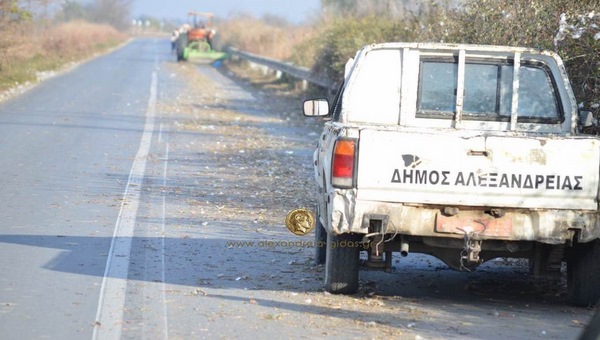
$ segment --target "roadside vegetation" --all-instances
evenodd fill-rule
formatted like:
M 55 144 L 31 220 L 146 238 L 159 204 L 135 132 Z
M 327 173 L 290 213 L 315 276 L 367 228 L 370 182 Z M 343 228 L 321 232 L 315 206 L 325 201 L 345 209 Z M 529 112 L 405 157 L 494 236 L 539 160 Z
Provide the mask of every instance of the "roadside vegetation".
M 85 6 L 73 1 L 63 1 L 59 10 L 50 16 L 49 11 L 52 1 L 32 1 L 2 0 L 0 4 L 0 61 L 0 91 L 35 81 L 46 71 L 55 70 L 70 62 L 82 60 L 116 45 L 126 40 L 127 35 L 118 30 L 126 27 L 124 18 L 128 18 L 126 1 L 97 0 L 89 3 Z
M 306 41 L 314 38 L 318 33 L 318 28 L 313 25 L 292 25 L 284 19 L 272 16 L 266 16 L 260 19 L 254 17 L 250 15 L 240 14 L 218 24 L 218 44 L 221 49 L 227 46 L 232 46 L 241 50 L 268 57 L 281 60 L 288 60 L 292 55 L 292 51 Z
M 565 62 L 578 101 L 583 106 L 600 110 L 600 15 L 600 0 L 406 0 L 321 0 L 322 10 L 314 15 L 312 22 L 301 24 L 292 24 L 281 18 L 268 15 L 259 19 L 241 14 L 218 23 L 218 47 L 233 46 L 246 51 L 312 68 L 314 72 L 340 80 L 345 62 L 362 46 L 373 43 L 396 41 L 442 42 L 523 46 L 553 50 L 559 54 Z M 40 72 L 55 69 L 66 63 L 85 58 L 125 40 L 127 36 L 123 33 L 130 25 L 130 0 L 95 0 L 83 2 L 72 0 L 1 0 L 0 8 L 0 91 L 23 83 L 35 81 Z M 49 7 L 60 9 L 50 12 Z
M 234 20 L 222 26 L 224 45 L 231 45 L 247 51 L 270 57 L 291 61 L 296 64 L 312 68 L 314 72 L 325 75 L 333 79 L 341 79 L 345 62 L 361 47 L 368 44 L 393 41 L 416 42 L 440 42 L 521 46 L 553 50 L 563 58 L 579 103 L 598 112 L 600 104 L 600 12 L 600 0 L 465 0 L 461 1 L 443 0 L 431 1 L 397 0 L 322 0 L 322 14 L 315 22 L 304 26 L 296 26 L 283 22 L 263 22 L 258 35 L 253 24 Z M 233 30 L 225 35 L 225 28 Z

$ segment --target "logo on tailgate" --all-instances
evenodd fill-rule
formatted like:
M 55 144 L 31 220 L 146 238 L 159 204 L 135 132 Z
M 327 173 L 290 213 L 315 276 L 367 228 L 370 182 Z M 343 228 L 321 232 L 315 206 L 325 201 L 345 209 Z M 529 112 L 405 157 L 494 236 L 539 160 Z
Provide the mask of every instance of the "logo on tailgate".
M 414 169 L 416 160 L 420 161 L 416 155 L 405 169 L 394 169 L 390 183 L 398 183 L 416 185 L 432 185 L 453 186 L 478 187 L 525 189 L 568 190 L 576 191 L 583 190 L 582 184 L 583 180 L 583 176 L 570 175 L 526 174 L 504 173 L 486 173 L 440 170 L 420 170 Z M 406 157 L 404 162 L 407 163 Z

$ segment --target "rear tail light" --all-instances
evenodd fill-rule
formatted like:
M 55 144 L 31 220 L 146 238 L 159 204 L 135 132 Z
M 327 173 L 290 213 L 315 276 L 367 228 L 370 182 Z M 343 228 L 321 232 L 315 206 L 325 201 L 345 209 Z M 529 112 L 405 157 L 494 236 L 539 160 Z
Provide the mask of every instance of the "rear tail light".
M 334 149 L 332 165 L 332 186 L 340 188 L 352 188 L 354 183 L 355 162 L 356 150 L 356 141 L 352 139 L 340 139 L 336 141 Z

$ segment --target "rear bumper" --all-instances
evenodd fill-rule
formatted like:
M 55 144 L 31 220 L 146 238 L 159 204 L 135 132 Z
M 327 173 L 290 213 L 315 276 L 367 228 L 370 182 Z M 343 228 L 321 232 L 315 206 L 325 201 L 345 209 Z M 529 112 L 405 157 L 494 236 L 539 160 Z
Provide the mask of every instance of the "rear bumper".
M 420 236 L 463 238 L 466 232 L 476 233 L 479 239 L 521 241 L 533 241 L 551 244 L 561 244 L 577 236 L 579 242 L 588 242 L 600 237 L 600 220 L 598 212 L 581 210 L 507 209 L 499 208 L 501 217 L 495 217 L 489 212 L 490 208 L 457 206 L 458 212 L 451 216 L 443 213 L 444 206 L 421 205 L 359 200 L 355 199 L 357 190 L 335 190 L 330 194 L 327 225 L 331 231 L 337 234 L 349 232 L 367 234 L 370 220 L 381 220 L 386 234 L 396 234 Z

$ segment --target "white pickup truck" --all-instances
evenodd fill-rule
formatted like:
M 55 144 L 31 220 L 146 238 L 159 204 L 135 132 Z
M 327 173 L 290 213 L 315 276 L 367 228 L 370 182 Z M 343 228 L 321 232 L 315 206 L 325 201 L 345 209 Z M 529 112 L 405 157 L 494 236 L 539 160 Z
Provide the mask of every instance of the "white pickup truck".
M 580 114 L 561 59 L 554 52 L 512 47 L 421 43 L 388 43 L 365 46 L 346 66 L 344 81 L 333 103 L 324 98 L 304 101 L 304 116 L 324 116 L 328 118 L 314 155 L 317 190 L 317 220 L 316 237 L 325 247 L 317 247 L 317 261 L 325 263 L 325 287 L 330 293 L 351 294 L 357 292 L 361 251 L 367 251 L 366 266 L 391 270 L 392 251 L 405 256 L 411 251 L 435 255 L 453 269 L 471 271 L 484 261 L 499 257 L 528 259 L 533 275 L 557 278 L 561 273 L 562 262 L 566 262 L 569 300 L 576 305 L 592 305 L 600 298 L 600 217 L 599 202 L 600 138 L 580 133 L 583 121 L 592 122 L 591 112 Z

